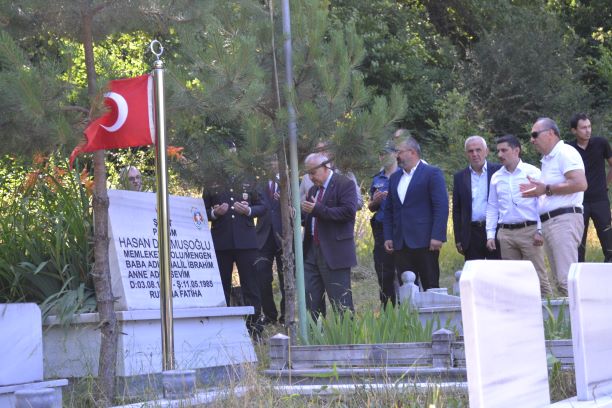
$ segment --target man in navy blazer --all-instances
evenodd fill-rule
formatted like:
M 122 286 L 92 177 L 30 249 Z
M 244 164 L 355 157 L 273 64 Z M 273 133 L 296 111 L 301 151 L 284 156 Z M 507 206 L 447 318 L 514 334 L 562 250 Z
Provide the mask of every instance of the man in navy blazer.
M 279 322 L 284 323 L 285 298 L 283 272 L 281 236 L 282 232 L 282 224 L 278 173 L 274 178 L 263 183 L 259 190 L 262 202 L 268 211 L 262 216 L 258 217 L 256 229 L 259 253 L 256 263 L 262 301 L 262 309 L 265 316 L 263 320 L 264 324 Z M 281 301 L 280 306 L 281 312 L 279 317 L 274 298 L 272 286 L 273 280 L 273 262 L 276 262 L 276 267 L 281 295 Z M 271 162 L 271 166 L 274 172 L 278 172 L 278 162 L 275 157 Z
M 501 259 L 498 242 L 494 251 L 489 250 L 486 245 L 487 241 L 486 228 L 486 209 L 490 184 L 492 175 L 501 168 L 500 164 L 487 162 L 486 158 L 489 152 L 486 142 L 481 136 L 469 136 L 465 142 L 465 153 L 470 165 L 454 174 L 452 212 L 454 233 L 457 251 L 465 256 L 465 260 L 484 259 Z
M 315 319 L 320 314 L 325 315 L 325 292 L 333 307 L 341 311 L 353 309 L 350 274 L 351 268 L 357 264 L 354 236 L 354 227 L 357 203 L 355 185 L 349 178 L 331 171 L 328 157 L 320 153 L 313 153 L 305 158 L 306 173 L 314 183 L 300 207 L 305 215 L 303 248 L 304 252 L 304 267 L 307 308 Z
M 417 276 L 424 290 L 439 287 L 439 255 L 441 247 L 446 240 L 446 232 L 449 212 L 448 199 L 443 173 L 440 169 L 422 162 L 420 146 L 411 136 L 397 144 L 398 164 L 402 171 L 395 172 L 389 179 L 389 192 L 385 203 L 383 228 L 385 240 L 385 251 L 393 253 L 398 272 L 413 271 Z

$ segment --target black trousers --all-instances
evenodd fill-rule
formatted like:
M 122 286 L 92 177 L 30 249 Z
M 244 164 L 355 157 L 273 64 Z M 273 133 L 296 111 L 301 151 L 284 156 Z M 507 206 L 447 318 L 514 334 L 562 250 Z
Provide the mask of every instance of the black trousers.
M 384 243 L 383 224 L 371 218 L 371 225 L 374 242 L 373 255 L 374 265 L 377 276 L 379 287 L 379 293 L 380 301 L 384 307 L 389 300 L 394 306 L 396 303 L 395 283 L 396 275 L 395 263 L 393 255 L 386 252 L 384 248 Z
M 594 224 L 604 256 L 604 262 L 612 262 L 612 236 L 610 202 L 608 200 L 592 203 L 583 203 L 584 210 L 583 214 L 584 220 L 584 232 L 581 244 L 578 249 L 578 258 L 579 262 L 585 262 L 586 245 L 589 223 L 589 218 L 593 219 Z
M 234 249 L 232 250 L 220 250 L 216 251 L 217 260 L 221 277 L 225 297 L 227 305 L 230 306 L 230 298 L 233 264 L 236 263 L 240 280 L 243 300 L 245 305 L 254 307 L 254 314 L 247 317 L 247 326 L 250 327 L 258 320 L 261 312 L 261 300 L 258 282 L 256 274 L 255 263 L 258 253 L 258 249 Z
M 496 240 L 496 251 L 490 251 L 486 246 L 487 238 L 485 225 L 480 225 L 470 224 L 470 240 L 468 248 L 464 250 L 464 254 L 465 260 L 476 260 L 480 259 L 497 260 L 501 259 L 501 255 L 499 249 L 499 244 Z
M 326 313 L 325 295 L 326 293 L 332 306 L 337 311 L 342 312 L 348 309 L 354 311 L 351 287 L 350 268 L 330 269 L 327 264 L 321 251 L 319 246 L 313 244 L 305 255 L 304 266 L 306 301 L 306 307 L 315 321 L 321 313 L 324 317 Z
M 394 256 L 396 268 L 401 273 L 408 271 L 412 271 L 420 281 L 424 291 L 431 288 L 438 288 L 440 272 L 439 265 L 439 255 L 440 251 L 430 251 L 429 248 L 420 248 L 414 249 L 405 247 L 394 251 Z
M 284 281 L 282 257 L 282 249 L 278 247 L 276 240 L 271 231 L 266 242 L 259 252 L 259 255 L 256 261 L 256 266 L 262 304 L 262 310 L 266 317 L 273 321 L 277 321 L 279 318 L 277 308 L 274 299 L 272 284 L 273 282 L 273 262 L 276 262 L 276 266 L 281 295 L 281 300 L 280 307 L 281 311 L 280 318 L 284 320 L 285 304 L 285 298 Z

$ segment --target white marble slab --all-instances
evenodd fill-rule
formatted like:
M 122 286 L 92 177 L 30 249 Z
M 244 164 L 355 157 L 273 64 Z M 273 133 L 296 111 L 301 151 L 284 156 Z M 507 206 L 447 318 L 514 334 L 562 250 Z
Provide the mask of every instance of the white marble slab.
M 253 313 L 253 307 L 174 309 L 174 346 L 176 367 L 180 369 L 195 369 L 225 366 L 258 361 L 244 321 L 245 315 Z M 44 344 L 44 361 L 45 375 L 49 378 L 95 376 L 97 372 L 100 343 L 99 316 L 95 313 L 77 317 L 72 324 L 67 327 L 58 325 L 55 317 L 45 319 Z M 161 324 L 159 318 L 159 311 L 143 310 L 118 312 L 118 320 L 120 336 L 118 343 L 117 376 L 126 377 L 162 372 Z
M 568 278 L 568 286 L 576 379 L 577 395 L 579 401 L 585 401 L 600 397 L 612 395 L 612 264 L 598 263 L 576 263 L 571 266 Z
M 32 303 L 16 303 L 14 304 L 0 304 L 0 386 L 40 381 L 43 379 L 43 357 L 41 311 L 37 305 Z
M 538 276 L 530 261 L 489 261 L 479 260 L 466 262 L 460 281 L 461 301 L 469 395 L 470 407 L 520 408 L 541 407 L 550 404 L 542 310 Z
M 118 299 L 115 305 L 115 310 L 159 310 L 160 302 L 158 230 L 156 204 L 156 195 L 151 193 L 115 190 L 109 190 L 109 264 L 113 289 L 113 293 Z M 214 248 L 203 201 L 201 198 L 169 196 L 170 216 L 170 236 L 172 289 L 173 309 L 185 308 L 218 307 L 226 306 Z

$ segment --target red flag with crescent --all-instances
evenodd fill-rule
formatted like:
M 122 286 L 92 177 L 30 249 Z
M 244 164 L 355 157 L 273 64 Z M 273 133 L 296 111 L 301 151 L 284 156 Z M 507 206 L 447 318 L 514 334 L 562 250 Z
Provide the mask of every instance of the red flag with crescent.
M 104 103 L 109 109 L 108 113 L 92 121 L 84 131 L 86 141 L 78 145 L 73 151 L 70 157 L 70 167 L 78 154 L 104 149 L 112 149 L 151 145 L 155 143 L 155 133 L 153 103 L 153 80 L 150 74 L 146 74 L 138 77 L 109 81 L 109 92 L 104 94 Z

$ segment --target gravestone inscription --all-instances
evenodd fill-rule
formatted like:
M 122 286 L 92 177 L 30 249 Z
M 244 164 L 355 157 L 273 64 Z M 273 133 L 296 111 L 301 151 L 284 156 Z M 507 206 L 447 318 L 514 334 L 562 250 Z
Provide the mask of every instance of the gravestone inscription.
M 117 310 L 159 309 L 160 304 L 158 223 L 155 194 L 120 190 L 109 190 L 109 256 L 114 295 L 118 297 Z M 211 307 L 226 306 L 216 259 L 214 248 L 202 199 L 188 197 L 170 196 L 169 204 L 170 210 L 170 250 L 173 308 Z

